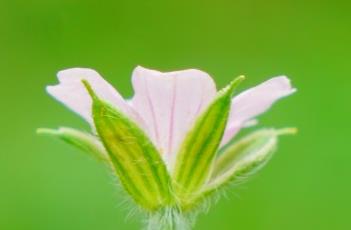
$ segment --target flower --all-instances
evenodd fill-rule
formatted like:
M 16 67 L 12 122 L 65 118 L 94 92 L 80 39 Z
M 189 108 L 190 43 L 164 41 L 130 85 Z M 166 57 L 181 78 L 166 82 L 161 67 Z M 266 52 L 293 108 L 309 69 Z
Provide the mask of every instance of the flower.
M 293 132 L 292 129 L 275 130 L 270 128 L 258 131 L 234 143 L 230 142 L 241 129 L 256 123 L 255 118 L 269 109 L 274 102 L 295 92 L 288 78 L 284 76 L 274 77 L 232 98 L 233 91 L 244 78 L 239 77 L 223 89 L 217 92 L 213 79 L 203 71 L 192 69 L 165 73 L 144 68 L 139 66 L 133 71 L 132 80 L 134 95 L 131 99 L 125 99 L 93 69 L 77 68 L 63 70 L 58 73 L 59 85 L 47 86 L 47 92 L 86 120 L 92 128 L 92 133 L 90 134 L 67 128 L 56 130 L 43 129 L 39 131 L 56 135 L 88 152 L 92 153 L 109 163 L 116 172 L 123 186 L 136 203 L 149 212 L 156 213 L 169 207 L 180 213 L 193 210 L 208 196 L 223 186 L 251 172 L 267 161 L 276 145 L 276 137 L 280 134 Z

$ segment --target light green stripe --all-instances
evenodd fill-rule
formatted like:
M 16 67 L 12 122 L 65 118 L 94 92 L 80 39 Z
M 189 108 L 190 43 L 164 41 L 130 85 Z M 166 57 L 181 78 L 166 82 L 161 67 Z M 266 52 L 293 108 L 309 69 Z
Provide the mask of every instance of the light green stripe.
M 140 129 L 131 121 L 121 113 L 106 103 L 97 98 L 88 83 L 84 82 L 93 100 L 93 109 L 95 126 L 104 144 L 110 155 L 114 159 L 116 170 L 119 177 L 123 178 L 123 184 L 127 191 L 137 203 L 150 211 L 154 211 L 159 207 L 167 205 L 170 201 L 170 177 L 160 155 L 152 143 Z
M 205 116 L 201 123 L 199 124 L 200 130 L 198 130 L 199 134 L 203 132 L 203 130 L 208 130 L 214 127 L 216 127 L 214 132 L 209 132 L 208 135 L 202 135 L 203 139 L 198 138 L 200 144 L 199 146 L 195 145 L 191 145 L 189 152 L 193 153 L 192 161 L 191 165 L 195 165 L 198 167 L 192 167 L 187 171 L 188 175 L 183 176 L 184 180 L 184 184 L 187 188 L 191 188 L 190 183 L 197 184 L 204 178 L 198 177 L 196 181 L 192 176 L 196 174 L 196 172 L 205 172 L 207 167 L 206 162 L 208 162 L 208 159 L 212 159 L 215 152 L 218 146 L 218 138 L 220 139 L 223 132 L 220 133 L 220 138 L 218 135 L 214 135 L 218 132 L 217 130 L 223 131 L 218 124 L 222 121 L 221 116 L 218 116 L 214 110 L 209 111 L 209 114 Z M 213 117 L 218 119 L 213 119 L 215 122 L 207 121 Z M 211 113 L 215 113 L 214 116 L 211 116 Z M 199 136 L 193 136 L 195 139 Z M 220 106 L 220 111 L 223 111 Z M 210 124 L 207 127 L 206 124 Z M 191 140 L 194 141 L 196 140 Z
M 113 145 L 109 145 L 114 149 L 110 151 L 117 161 L 120 159 L 127 158 L 129 163 L 124 165 L 126 168 L 124 174 L 130 178 L 129 181 L 133 181 L 133 185 L 141 196 L 141 198 L 145 198 L 145 192 L 147 193 L 149 201 L 153 202 L 152 201 L 153 195 L 154 195 L 152 189 L 155 190 L 155 186 L 151 187 L 151 184 L 150 184 L 144 168 L 140 167 L 140 164 L 131 164 L 130 162 L 134 162 L 137 160 L 134 154 L 130 149 L 135 149 L 132 147 L 128 148 L 124 145 L 119 145 L 113 144 L 117 142 L 111 142 Z M 115 126 L 112 123 L 110 119 L 106 119 L 107 125 L 112 130 L 113 134 L 115 140 L 121 136 L 118 132 L 123 132 L 122 130 L 127 131 L 123 125 L 124 124 L 119 124 L 119 130 L 114 129 Z M 134 176 L 130 172 L 137 172 L 142 178 Z M 126 136 L 128 132 L 124 132 Z M 108 145 L 111 143 L 106 143 L 104 144 Z M 110 117 L 108 114 L 104 114 L 107 115 Z M 144 191 L 144 194 L 141 192 Z
M 200 202 L 215 192 L 216 192 L 227 185 L 241 182 L 260 169 L 267 163 L 275 151 L 277 144 L 277 136 L 284 134 L 293 134 L 297 130 L 288 128 L 279 130 L 269 129 L 260 130 L 248 135 L 226 148 L 220 156 L 218 156 L 214 163 L 214 169 L 210 180 L 202 190 L 193 199 L 190 203 L 195 204 Z M 192 208 L 189 206 L 185 208 Z
M 231 101 L 231 96 L 234 89 L 243 78 L 239 78 L 234 81 L 226 88 L 219 92 L 215 100 L 210 104 L 206 110 L 196 121 L 194 126 L 187 135 L 178 154 L 174 174 L 177 196 L 184 200 L 188 200 L 202 185 L 209 175 L 212 162 L 222 137 L 229 112 Z
M 142 189 L 140 185 L 140 181 L 144 182 L 140 178 L 136 178 L 130 173 L 136 170 L 129 164 L 133 160 L 129 154 L 123 147 L 123 145 L 117 145 L 118 141 L 121 144 L 120 135 L 116 134 L 115 126 L 111 124 L 110 114 L 106 113 L 106 108 L 98 102 L 95 102 L 94 113 L 96 115 L 93 119 L 97 121 L 96 124 L 97 130 L 101 137 L 104 142 L 104 144 L 115 164 L 117 163 L 116 170 L 120 172 L 119 177 L 123 178 L 123 185 L 129 188 L 125 189 L 132 194 L 134 199 L 139 201 L 141 200 L 144 204 L 147 197 L 148 202 L 145 203 L 150 203 L 151 197 L 150 193 L 146 198 L 146 194 L 141 192 L 141 189 L 149 193 L 149 190 Z M 126 159 L 123 165 L 122 159 Z M 101 119 L 102 116 L 106 119 Z M 112 138 L 115 141 L 111 141 Z M 118 127 L 122 128 L 121 125 Z M 147 186 L 143 186 L 144 188 Z M 110 134 L 107 133 L 110 132 Z
M 200 165 L 193 170 L 197 169 L 198 173 L 209 171 L 209 170 L 217 149 L 219 145 L 224 132 L 225 127 L 230 107 L 225 103 L 223 107 L 220 111 L 227 111 L 225 117 L 227 118 L 223 119 L 217 119 L 216 123 L 215 123 L 214 127 L 220 127 L 215 129 L 215 132 L 204 141 L 206 143 L 199 152 L 201 153 L 203 151 L 205 152 L 204 156 L 206 157 L 207 155 L 207 158 L 197 158 L 193 165 Z M 193 180 L 193 186 L 199 185 L 199 184 L 205 180 L 208 175 L 204 174 L 203 173 L 203 177 L 199 177 L 197 180 Z M 211 142 L 212 141 L 213 145 L 207 148 L 206 148 Z M 196 173 L 192 171 L 191 170 L 191 175 Z M 221 116 L 216 116 L 219 117 Z

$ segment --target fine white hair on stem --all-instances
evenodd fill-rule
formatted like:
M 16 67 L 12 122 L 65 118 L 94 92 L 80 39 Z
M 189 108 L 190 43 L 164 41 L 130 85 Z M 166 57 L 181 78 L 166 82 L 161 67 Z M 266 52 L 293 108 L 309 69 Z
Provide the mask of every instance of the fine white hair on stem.
M 167 229 L 174 230 L 172 229 L 186 230 L 190 230 L 192 226 L 191 216 L 187 216 L 180 212 L 178 209 L 170 207 L 171 208 L 165 208 L 154 214 L 149 215 L 146 224 L 147 224 L 145 230 L 162 230 Z

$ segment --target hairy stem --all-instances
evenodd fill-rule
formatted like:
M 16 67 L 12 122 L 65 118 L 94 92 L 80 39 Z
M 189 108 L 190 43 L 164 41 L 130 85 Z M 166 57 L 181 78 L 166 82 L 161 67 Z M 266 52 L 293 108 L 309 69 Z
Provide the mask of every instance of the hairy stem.
M 150 216 L 149 217 L 147 222 L 147 226 L 146 230 L 190 230 L 191 228 L 191 223 L 190 219 L 186 217 L 181 213 L 177 210 L 173 208 L 168 208 L 164 210 Z

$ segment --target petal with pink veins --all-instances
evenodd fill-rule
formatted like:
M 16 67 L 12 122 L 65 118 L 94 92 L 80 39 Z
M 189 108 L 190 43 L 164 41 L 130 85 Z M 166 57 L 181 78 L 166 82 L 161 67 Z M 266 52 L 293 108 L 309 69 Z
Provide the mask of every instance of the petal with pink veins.
M 191 127 L 195 119 L 199 114 L 209 103 L 215 97 L 216 91 L 215 84 L 210 76 L 206 73 L 195 69 L 191 69 L 180 71 L 162 73 L 158 71 L 146 69 L 139 66 L 133 71 L 132 81 L 135 94 L 130 103 L 144 120 L 148 128 L 150 137 L 163 155 L 164 159 L 169 163 L 174 158 L 180 144 L 186 133 Z
M 231 111 L 228 120 L 227 126 L 221 144 L 222 146 L 229 142 L 239 131 L 243 127 L 248 123 L 255 117 L 263 113 L 269 109 L 272 105 L 276 101 L 295 92 L 297 90 L 291 86 L 290 81 L 287 77 L 283 76 L 278 76 L 270 79 L 262 83 L 255 87 L 248 89 L 232 99 Z

